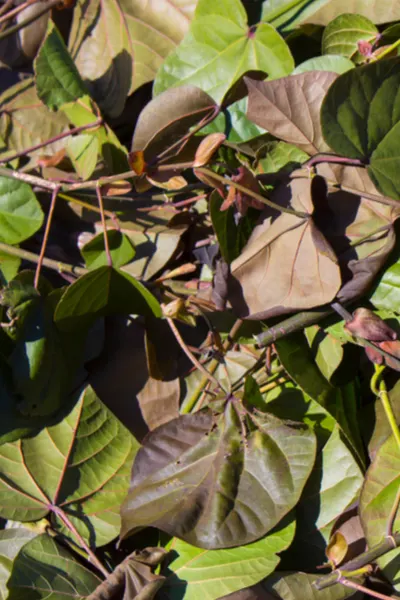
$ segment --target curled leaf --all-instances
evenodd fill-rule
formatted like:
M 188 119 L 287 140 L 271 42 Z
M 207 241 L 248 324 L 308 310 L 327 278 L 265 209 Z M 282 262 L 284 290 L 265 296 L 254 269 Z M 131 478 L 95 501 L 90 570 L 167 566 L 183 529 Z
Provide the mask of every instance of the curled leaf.
M 224 141 L 226 138 L 225 134 L 221 133 L 214 133 L 209 135 L 204 139 L 201 142 L 196 152 L 193 167 L 200 167 L 208 163 L 213 155 Z

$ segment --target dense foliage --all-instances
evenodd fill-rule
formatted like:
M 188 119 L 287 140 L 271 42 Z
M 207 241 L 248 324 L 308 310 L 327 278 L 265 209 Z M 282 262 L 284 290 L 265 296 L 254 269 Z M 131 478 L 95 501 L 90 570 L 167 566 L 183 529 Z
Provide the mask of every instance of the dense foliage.
M 400 252 L 398 219 L 400 214 L 400 3 L 383 0 L 160 0 L 144 3 L 137 0 L 28 1 L 17 7 L 6 1 L 0 9 L 0 368 L 0 596 L 9 599 L 117 598 L 145 600 L 213 600 L 233 593 L 236 600 L 343 600 L 350 597 L 400 598 Z

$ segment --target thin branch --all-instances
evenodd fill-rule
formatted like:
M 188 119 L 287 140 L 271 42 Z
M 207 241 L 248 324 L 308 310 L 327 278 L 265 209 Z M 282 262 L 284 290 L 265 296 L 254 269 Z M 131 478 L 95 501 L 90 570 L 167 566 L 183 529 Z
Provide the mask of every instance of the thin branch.
M 17 15 L 31 5 L 39 2 L 41 0 L 28 0 L 16 7 L 11 10 L 7 10 L 14 4 L 14 0 L 8 0 L 0 9 L 0 24 L 6 22 Z
M 342 584 L 347 587 L 358 591 L 378 599 L 379 600 L 393 600 L 393 597 L 382 594 L 374 590 L 372 590 L 358 583 L 348 579 L 342 576 L 338 582 Z
M 89 271 L 85 268 L 65 263 L 44 257 L 42 261 L 42 265 L 55 271 L 61 274 L 64 273 L 70 273 L 74 275 L 79 276 L 86 274 Z M 10 256 L 14 256 L 27 261 L 38 264 L 39 260 L 39 255 L 23 249 L 0 242 L 0 252 Z
M 81 547 L 85 550 L 88 556 L 91 563 L 102 573 L 104 577 L 108 578 L 110 574 L 97 557 L 79 533 L 64 511 L 58 506 L 52 505 L 50 508 L 55 515 L 57 515 L 67 528 L 76 538 Z
M 195 170 L 211 178 L 219 181 L 225 185 L 228 185 L 235 188 L 249 196 L 250 196 L 277 211 L 293 215 L 301 219 L 307 219 L 311 216 L 307 213 L 305 213 L 281 206 L 248 188 L 240 184 L 220 175 L 209 169 L 202 167 L 200 167 Z
M 57 196 L 59 188 L 53 189 L 50 205 L 43 239 L 40 253 L 37 264 L 34 281 L 34 288 L 38 289 L 40 274 L 41 269 L 47 245 L 52 220 L 56 203 Z
M 355 571 L 375 561 L 382 556 L 394 549 L 400 546 L 400 533 L 397 533 L 393 536 L 385 537 L 382 542 L 343 565 L 341 569 L 337 569 L 330 573 L 318 579 L 314 582 L 314 586 L 319 590 L 327 588 L 338 583 L 342 575 L 342 571 L 351 572 Z
M 113 265 L 113 263 L 110 251 L 109 244 L 107 228 L 105 218 L 104 208 L 102 196 L 100 186 L 96 186 L 96 193 L 99 205 L 103 230 L 105 250 L 106 255 L 108 264 L 111 268 Z
M 21 181 L 30 185 L 39 187 L 44 189 L 51 190 L 58 188 L 60 184 L 55 182 L 51 182 L 39 177 L 25 173 L 21 173 L 18 171 L 9 169 L 5 167 L 0 167 L 0 175 L 5 177 L 10 178 Z M 64 186 L 61 188 L 64 189 Z
M 59 4 L 61 0 L 51 0 L 46 3 L 45 7 L 39 12 L 29 16 L 28 18 L 5 30 L 0 33 L 0 41 L 16 33 L 29 25 L 34 22 L 51 9 Z
M 172 318 L 167 317 L 167 321 L 178 343 L 186 355 L 195 367 L 200 371 L 201 371 L 205 378 L 209 381 L 219 389 L 221 389 L 221 385 L 215 377 L 208 371 L 204 367 L 189 349 L 183 339 Z
M 312 167 L 319 164 L 323 163 L 340 164 L 348 165 L 349 166 L 366 167 L 366 163 L 359 159 L 353 159 L 336 155 L 335 154 L 321 153 L 322 154 L 317 154 L 312 157 L 301 166 L 304 167 Z
M 302 330 L 308 326 L 316 324 L 333 313 L 333 309 L 329 307 L 325 307 L 310 311 L 306 311 L 298 313 L 290 317 L 271 327 L 266 331 L 255 336 L 258 346 L 267 346 L 292 333 Z
M 85 125 L 73 128 L 65 132 L 59 134 L 45 141 L 30 147 L 14 154 L 6 158 L 0 159 L 0 164 L 10 163 L 14 160 L 46 146 L 83 131 L 96 128 L 103 124 L 103 119 L 99 117 L 95 122 Z

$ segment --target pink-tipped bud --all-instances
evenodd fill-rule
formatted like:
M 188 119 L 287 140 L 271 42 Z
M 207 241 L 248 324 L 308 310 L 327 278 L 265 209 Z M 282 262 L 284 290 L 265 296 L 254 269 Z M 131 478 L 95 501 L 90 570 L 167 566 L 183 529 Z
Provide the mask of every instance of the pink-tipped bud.
M 397 339 L 397 335 L 395 331 L 384 322 L 380 317 L 370 310 L 365 308 L 358 308 L 353 314 L 352 320 L 347 322 L 345 326 L 345 330 L 355 337 L 363 338 L 370 341 L 379 342 L 393 341 Z

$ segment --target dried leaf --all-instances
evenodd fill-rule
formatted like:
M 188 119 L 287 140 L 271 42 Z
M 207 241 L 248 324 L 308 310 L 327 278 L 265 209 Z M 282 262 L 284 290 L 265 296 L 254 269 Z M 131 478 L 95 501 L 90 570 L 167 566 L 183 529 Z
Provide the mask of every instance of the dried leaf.
M 327 241 L 317 228 L 311 216 L 313 211 L 311 192 L 311 180 L 299 178 L 292 181 L 288 189 L 292 196 L 292 203 L 296 208 L 307 212 L 309 216 L 303 219 L 290 214 L 282 214 L 271 224 L 268 219 L 256 227 L 242 253 L 231 265 L 232 276 L 229 285 L 229 300 L 236 311 L 242 316 L 259 319 L 313 307 L 327 303 L 335 297 L 341 285 L 341 275 L 337 260 Z
M 221 144 L 225 141 L 226 137 L 224 133 L 213 133 L 205 137 L 200 143 L 195 155 L 195 159 L 193 163 L 193 167 L 200 167 L 208 163 L 213 155 L 217 150 Z
M 262 82 L 246 78 L 249 94 L 247 117 L 268 132 L 284 141 L 294 145 L 311 155 L 321 152 L 326 152 L 330 150 L 322 135 L 320 121 L 320 110 L 323 99 L 330 86 L 337 77 L 336 73 L 320 71 L 304 72 L 294 76 Z

